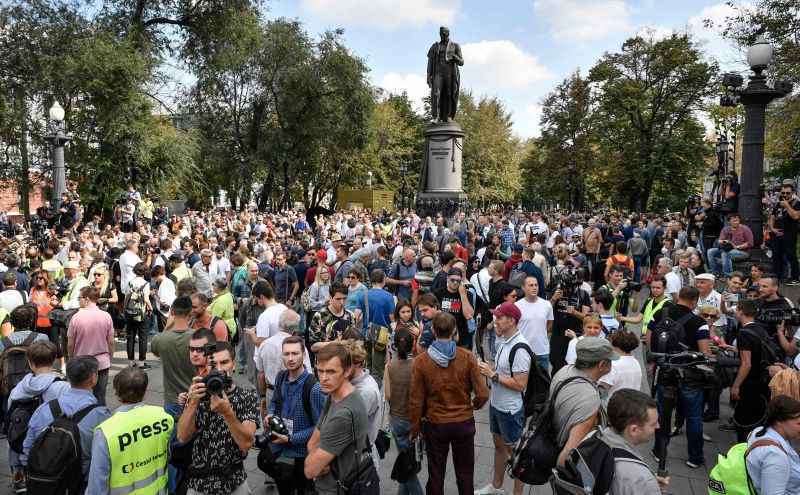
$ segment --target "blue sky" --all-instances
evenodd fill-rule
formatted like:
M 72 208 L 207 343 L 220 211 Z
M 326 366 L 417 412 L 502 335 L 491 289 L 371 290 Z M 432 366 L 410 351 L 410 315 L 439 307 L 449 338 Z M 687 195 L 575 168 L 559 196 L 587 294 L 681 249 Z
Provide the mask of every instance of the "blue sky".
M 541 100 L 556 84 L 578 68 L 585 74 L 604 52 L 617 50 L 626 38 L 642 31 L 659 38 L 674 30 L 690 32 L 704 43 L 705 51 L 720 62 L 723 68 L 742 70 L 743 53 L 720 38 L 716 31 L 703 27 L 703 19 L 711 19 L 719 23 L 732 11 L 723 1 L 683 0 L 659 1 L 649 0 L 510 0 L 489 2 L 482 0 L 271 0 L 266 13 L 267 18 L 284 17 L 299 19 L 309 32 L 316 34 L 337 27 L 344 28 L 346 44 L 371 67 L 370 77 L 374 84 L 393 91 L 406 90 L 417 103 L 427 91 L 425 83 L 426 51 L 438 37 L 438 25 L 445 24 L 451 28 L 451 38 L 461 44 L 465 62 L 462 72 L 462 89 L 470 88 L 476 95 L 498 96 L 513 113 L 515 133 L 525 138 L 538 135 Z

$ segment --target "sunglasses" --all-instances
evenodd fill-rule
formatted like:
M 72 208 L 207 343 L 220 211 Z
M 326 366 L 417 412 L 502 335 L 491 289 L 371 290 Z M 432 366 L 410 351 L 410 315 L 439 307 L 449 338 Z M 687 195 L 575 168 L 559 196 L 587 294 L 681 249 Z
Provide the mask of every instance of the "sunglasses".
M 707 313 L 700 315 L 704 318 L 715 318 L 718 316 L 715 314 Z
M 459 283 L 463 280 L 459 278 L 448 278 L 447 281 L 451 283 Z
M 194 347 L 196 346 L 190 346 L 189 348 L 189 352 L 192 353 L 203 353 L 204 351 L 204 346 Z

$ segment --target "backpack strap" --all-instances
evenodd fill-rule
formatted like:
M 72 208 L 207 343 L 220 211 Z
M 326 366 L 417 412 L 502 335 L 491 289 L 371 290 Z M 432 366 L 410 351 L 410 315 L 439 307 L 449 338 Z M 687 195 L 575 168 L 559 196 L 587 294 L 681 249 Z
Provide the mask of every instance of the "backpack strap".
M 51 400 L 48 404 L 49 408 L 50 408 L 51 414 L 54 420 L 59 417 L 63 416 L 63 412 L 57 399 L 53 399 L 55 400 Z
M 27 337 L 25 339 L 20 345 L 26 347 L 31 345 L 39 334 L 34 333 L 36 332 L 31 331 Z
M 99 402 L 85 407 L 75 413 L 71 418 L 76 424 L 83 420 L 91 411 L 100 406 Z
M 764 446 L 775 446 L 779 448 L 785 455 L 786 453 L 782 446 L 779 442 L 770 439 L 761 439 L 757 440 L 750 445 L 745 452 L 744 456 L 746 460 L 746 458 L 752 450 Z
M 276 405 L 276 414 L 281 416 L 282 412 L 283 398 L 282 387 L 288 376 L 288 370 L 281 370 L 276 377 L 275 383 L 273 385 L 273 396 L 272 400 Z
M 303 385 L 302 398 L 304 410 L 308 419 L 314 424 L 316 424 L 316 420 L 313 416 L 313 409 L 311 403 L 311 395 L 314 387 L 318 382 L 318 381 L 315 375 L 311 373 L 309 373 L 305 380 Z
M 513 368 L 513 364 L 515 356 L 518 350 L 522 349 L 530 355 L 531 361 L 531 367 L 538 366 L 535 355 L 530 347 L 527 343 L 523 342 L 519 342 L 514 344 L 509 352 L 509 367 L 512 379 L 514 375 Z
M 9 337 L 3 337 L 0 341 L 3 345 L 3 349 L 4 351 L 14 346 L 13 342 L 11 341 Z
M 610 450 L 615 460 L 621 459 L 625 459 L 634 460 L 641 462 L 641 459 L 632 453 L 622 448 L 615 447 Z

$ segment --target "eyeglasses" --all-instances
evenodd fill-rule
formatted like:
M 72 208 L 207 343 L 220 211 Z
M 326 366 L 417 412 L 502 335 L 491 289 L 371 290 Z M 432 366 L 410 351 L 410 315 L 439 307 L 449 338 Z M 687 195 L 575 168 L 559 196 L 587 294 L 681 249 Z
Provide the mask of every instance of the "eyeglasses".
M 347 277 L 346 275 L 346 278 L 351 279 L 356 279 L 357 277 L 352 275 L 348 275 Z
M 189 352 L 192 353 L 203 353 L 204 351 L 204 346 L 194 347 L 196 346 L 190 346 L 189 348 Z
M 450 283 L 460 283 L 462 279 L 460 278 L 449 278 L 446 280 Z
M 715 314 L 710 313 L 707 313 L 700 315 L 704 318 L 715 318 L 718 316 Z

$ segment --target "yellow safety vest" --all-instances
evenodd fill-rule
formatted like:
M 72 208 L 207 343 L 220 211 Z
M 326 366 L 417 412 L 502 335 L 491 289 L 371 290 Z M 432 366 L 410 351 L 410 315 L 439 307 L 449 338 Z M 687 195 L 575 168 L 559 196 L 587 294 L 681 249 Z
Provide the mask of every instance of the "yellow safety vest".
M 160 407 L 143 405 L 123 412 L 117 412 L 110 418 L 98 426 L 105 436 L 110 457 L 110 468 L 109 483 L 110 495 L 153 495 L 165 492 L 168 478 L 167 470 L 169 442 L 174 425 L 174 419 Z
M 648 324 L 653 318 L 656 312 L 658 312 L 670 298 L 665 296 L 661 301 L 654 305 L 653 304 L 654 300 L 650 299 L 643 310 L 642 329 L 642 334 L 645 335 L 648 330 Z
M 174 269 L 171 273 L 175 278 L 176 284 L 185 278 L 192 278 L 191 272 L 187 266 L 182 262 L 179 266 Z

